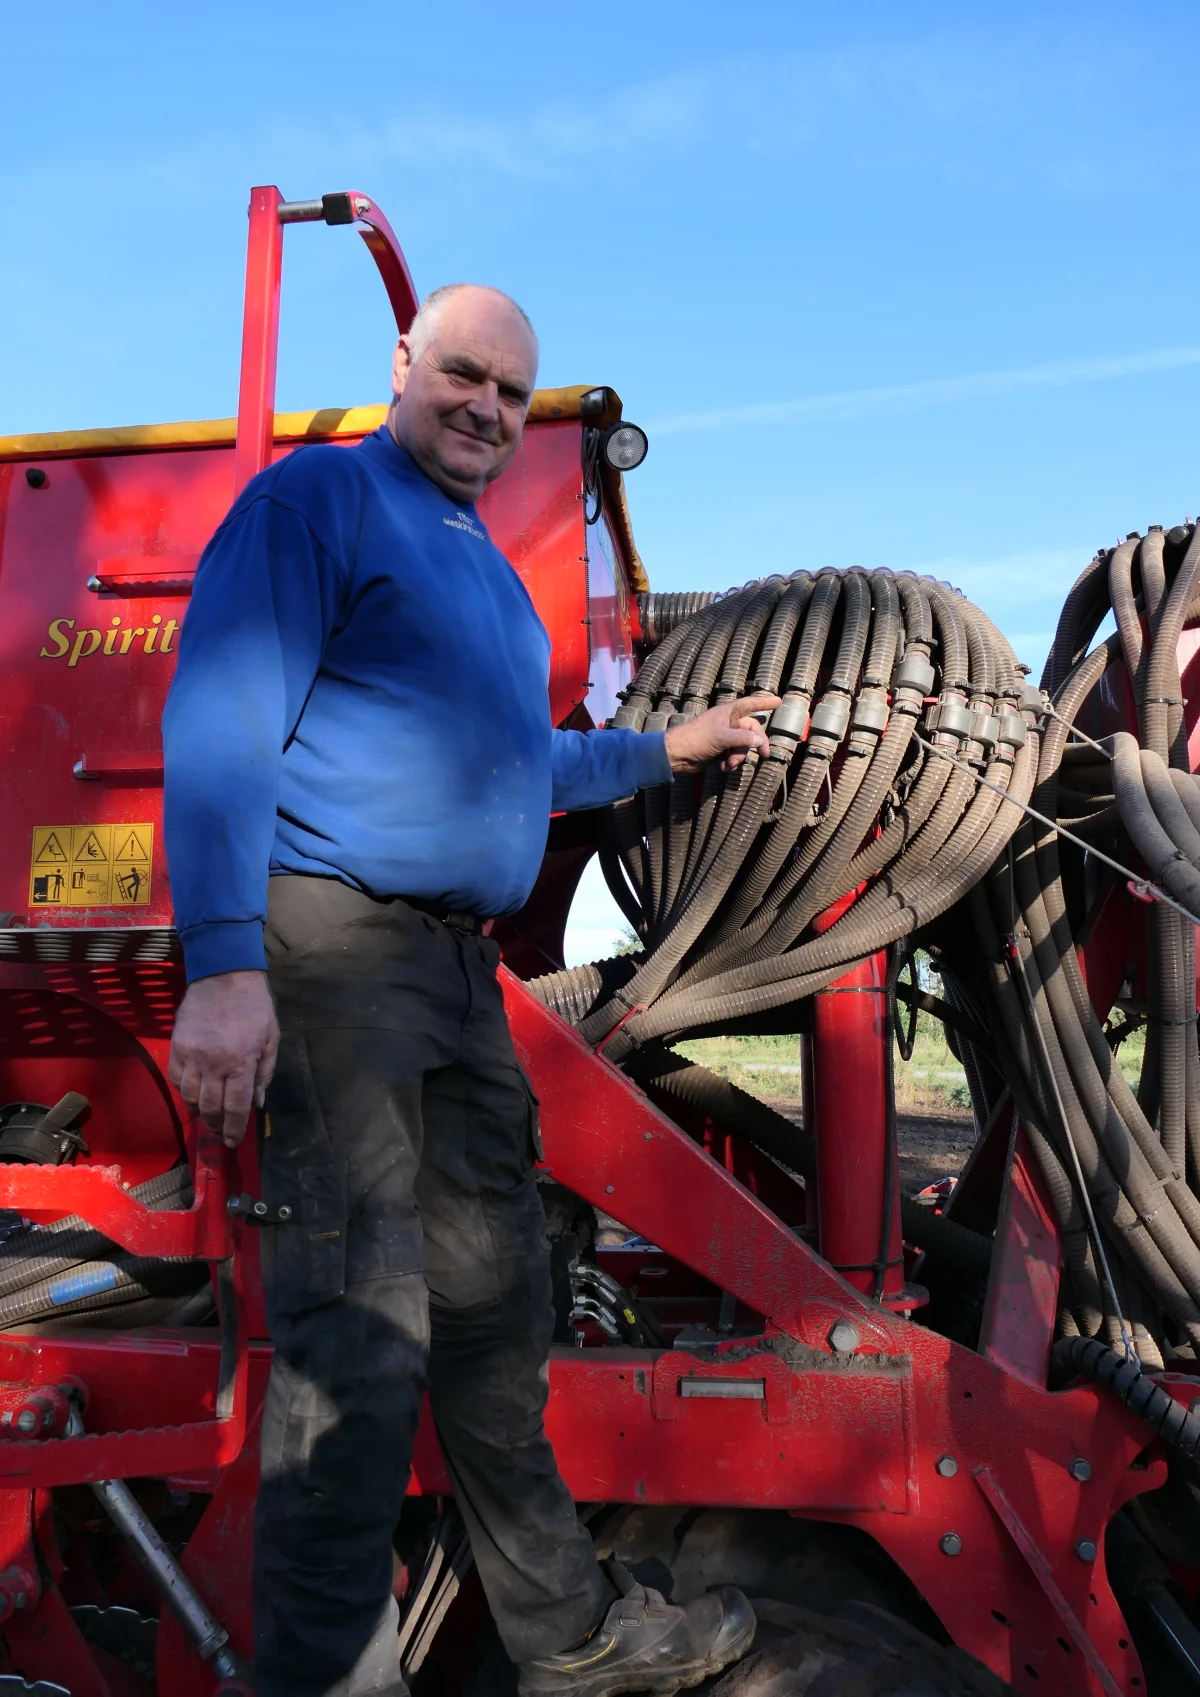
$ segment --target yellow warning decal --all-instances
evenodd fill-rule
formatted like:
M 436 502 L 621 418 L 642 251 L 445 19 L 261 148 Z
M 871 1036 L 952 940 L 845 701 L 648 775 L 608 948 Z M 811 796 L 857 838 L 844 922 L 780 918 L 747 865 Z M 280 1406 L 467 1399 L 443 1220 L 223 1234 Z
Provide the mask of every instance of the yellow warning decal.
M 143 906 L 150 903 L 154 827 L 151 822 L 126 825 L 98 824 L 35 828 L 32 835 L 29 906 L 33 907 Z

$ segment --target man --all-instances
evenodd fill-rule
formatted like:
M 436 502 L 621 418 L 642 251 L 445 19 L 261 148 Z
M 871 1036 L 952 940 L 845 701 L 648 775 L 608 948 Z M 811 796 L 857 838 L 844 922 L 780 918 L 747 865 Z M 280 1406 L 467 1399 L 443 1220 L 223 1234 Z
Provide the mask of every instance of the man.
M 767 744 L 750 711 L 773 697 L 727 704 L 661 736 L 552 731 L 547 706 L 549 640 L 518 577 L 488 538 L 472 504 L 516 452 L 535 383 L 538 345 L 525 314 L 497 290 L 459 285 L 432 294 L 396 348 L 387 424 L 356 449 L 312 446 L 264 472 L 240 495 L 201 560 L 164 719 L 166 846 L 189 983 L 175 1026 L 170 1072 L 185 1101 L 236 1147 L 254 1102 L 269 1110 L 261 1152 L 265 1195 L 292 1217 L 261 1235 L 273 1363 L 264 1412 L 255 1542 L 257 1697 L 341 1697 L 400 1692 L 391 1558 L 423 1388 L 428 1383 L 441 1447 L 492 1611 L 526 1694 L 676 1690 L 743 1652 L 754 1620 L 740 1592 L 714 1592 L 680 1609 L 595 1557 L 542 1431 L 552 1319 L 545 1225 L 534 1181 L 536 1108 L 511 1046 L 483 917 L 518 909 L 536 878 L 551 809 L 589 807 Z

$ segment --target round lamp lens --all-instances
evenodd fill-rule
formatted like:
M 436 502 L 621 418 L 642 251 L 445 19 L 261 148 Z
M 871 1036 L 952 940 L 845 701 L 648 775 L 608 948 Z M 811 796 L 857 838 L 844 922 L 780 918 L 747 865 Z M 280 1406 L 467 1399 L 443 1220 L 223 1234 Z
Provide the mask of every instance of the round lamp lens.
M 634 469 L 643 462 L 648 450 L 648 439 L 644 431 L 635 425 L 622 423 L 611 428 L 605 435 L 603 450 L 606 461 L 613 469 L 624 472 Z

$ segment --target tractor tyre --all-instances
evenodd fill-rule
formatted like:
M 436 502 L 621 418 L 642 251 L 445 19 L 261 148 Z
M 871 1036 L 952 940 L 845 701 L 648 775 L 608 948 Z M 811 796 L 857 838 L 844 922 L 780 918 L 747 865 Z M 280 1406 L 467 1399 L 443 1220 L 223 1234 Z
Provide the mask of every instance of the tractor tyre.
M 942 1646 L 911 1625 L 870 1604 L 851 1601 L 829 1616 L 765 1599 L 754 1600 L 759 1625 L 752 1649 L 732 1668 L 699 1688 L 711 1697 L 1003 1697 L 1012 1690 L 975 1659 L 959 1648 Z

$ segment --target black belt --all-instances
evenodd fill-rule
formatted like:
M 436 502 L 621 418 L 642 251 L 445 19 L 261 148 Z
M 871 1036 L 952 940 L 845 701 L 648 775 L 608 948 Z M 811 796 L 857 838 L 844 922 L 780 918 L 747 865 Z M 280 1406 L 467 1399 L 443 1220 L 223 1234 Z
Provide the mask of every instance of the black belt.
M 430 916 L 453 929 L 475 936 L 482 935 L 485 922 L 480 916 L 472 913 L 447 909 L 445 905 L 409 896 L 398 897 L 407 905 Z

